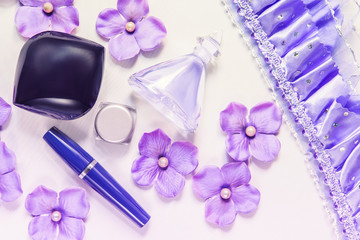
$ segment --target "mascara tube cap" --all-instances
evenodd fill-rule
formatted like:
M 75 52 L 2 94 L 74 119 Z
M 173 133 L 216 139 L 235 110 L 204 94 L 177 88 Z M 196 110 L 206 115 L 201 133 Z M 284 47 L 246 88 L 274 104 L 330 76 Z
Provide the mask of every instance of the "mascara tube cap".
M 96 191 L 111 203 L 119 209 L 139 226 L 142 227 L 149 221 L 150 217 L 125 189 L 124 190 L 118 182 L 91 156 L 74 141 L 54 126 L 44 135 L 44 139 L 80 177 L 82 179 L 86 182 Z
M 68 165 L 77 173 L 77 175 L 81 174 L 94 159 L 91 155 L 90 155 L 81 147 L 75 142 L 62 132 L 58 129 L 56 127 L 52 127 L 43 137 L 46 142 L 59 154 L 66 163 Z

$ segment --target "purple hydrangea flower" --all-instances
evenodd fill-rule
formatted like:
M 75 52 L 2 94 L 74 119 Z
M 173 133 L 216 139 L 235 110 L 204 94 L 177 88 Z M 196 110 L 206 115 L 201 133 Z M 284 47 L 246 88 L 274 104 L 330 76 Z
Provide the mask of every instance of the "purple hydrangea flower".
M 79 17 L 77 9 L 73 5 L 73 0 L 20 0 L 21 6 L 18 10 L 15 17 L 15 23 L 17 28 L 19 32 L 23 37 L 30 38 L 38 33 L 49 30 L 61 32 L 70 33 L 79 25 Z
M 206 167 L 197 173 L 193 178 L 193 189 L 197 196 L 206 201 L 205 210 L 205 217 L 208 222 L 222 226 L 231 224 L 235 219 L 237 213 L 250 213 L 256 209 L 260 200 L 260 192 L 254 187 L 248 184 L 251 178 L 250 172 L 246 164 L 241 162 L 232 162 L 226 164 L 220 169 L 215 166 L 210 166 Z
M 250 110 L 249 118 L 247 121 L 247 108 L 241 104 L 233 102 L 229 104 L 225 110 L 220 113 L 220 123 L 222 130 L 228 134 L 226 142 L 226 149 L 228 153 L 234 160 L 243 161 L 247 160 L 251 155 L 260 161 L 266 162 L 274 160 L 280 151 L 281 146 L 280 142 L 275 135 L 280 129 L 282 122 L 282 118 L 281 113 L 274 103 L 268 102 L 257 105 Z
M 6 202 L 14 201 L 22 195 L 21 183 L 20 178 L 18 174 L 15 170 L 16 162 L 16 157 L 14 153 L 7 147 L 5 143 L 0 140 L 0 189 L 1 199 Z M 10 115 L 11 110 L 11 106 L 8 104 L 0 97 L 0 129 L 3 124 L 7 121 Z
M 198 151 L 197 147 L 188 142 L 175 142 L 171 145 L 171 140 L 162 130 L 158 129 L 150 133 L 144 133 L 144 134 L 139 142 L 140 157 L 134 161 L 132 168 L 132 177 L 137 184 L 143 186 L 148 186 L 155 180 L 155 188 L 162 196 L 170 198 L 179 194 L 185 185 L 185 180 L 184 175 L 188 175 L 194 171 L 198 165 L 197 155 Z
M 62 191 L 58 194 L 54 191 L 43 186 L 39 186 L 30 194 L 26 197 L 25 207 L 29 213 L 31 213 L 34 217 L 29 224 L 28 229 L 29 234 L 33 240 L 56 239 L 61 240 L 74 239 L 79 240 L 83 239 L 85 232 L 85 227 L 84 220 L 87 216 L 90 208 L 89 203 L 84 190 L 80 188 L 69 188 Z
M 151 51 L 158 47 L 162 40 L 166 35 L 167 32 L 165 27 L 161 21 L 154 17 L 149 17 L 145 18 L 149 12 L 149 8 L 147 0 L 118 0 L 117 5 L 117 9 L 104 9 L 99 15 L 96 24 L 96 29 L 99 35 L 106 39 L 110 39 L 109 46 L 109 51 L 114 58 L 119 61 L 135 57 L 140 51 Z

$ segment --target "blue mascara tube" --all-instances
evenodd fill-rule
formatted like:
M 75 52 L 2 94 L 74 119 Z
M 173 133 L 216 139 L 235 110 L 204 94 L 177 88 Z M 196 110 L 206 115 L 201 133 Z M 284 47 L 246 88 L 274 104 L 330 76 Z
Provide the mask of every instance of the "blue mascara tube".
M 52 127 L 43 137 L 44 139 L 63 159 L 78 175 L 82 179 L 86 182 L 96 191 L 131 219 L 140 227 L 142 227 L 149 221 L 150 217 L 142 208 L 120 185 L 99 163 L 75 142 L 61 131 L 55 127 Z

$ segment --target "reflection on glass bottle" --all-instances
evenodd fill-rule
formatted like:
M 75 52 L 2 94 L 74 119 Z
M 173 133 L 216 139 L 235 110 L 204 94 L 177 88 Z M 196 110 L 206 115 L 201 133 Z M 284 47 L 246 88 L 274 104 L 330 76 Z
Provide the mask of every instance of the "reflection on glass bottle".
M 175 59 L 158 64 L 143 70 L 132 75 L 128 81 L 135 91 L 148 101 L 163 114 L 171 120 L 178 126 L 183 129 L 190 132 L 194 132 L 198 125 L 198 120 L 200 116 L 202 101 L 203 97 L 206 71 L 206 66 L 213 58 L 219 56 L 219 50 L 222 34 L 218 33 L 212 35 L 200 38 L 199 43 L 195 48 L 192 54 L 185 55 Z

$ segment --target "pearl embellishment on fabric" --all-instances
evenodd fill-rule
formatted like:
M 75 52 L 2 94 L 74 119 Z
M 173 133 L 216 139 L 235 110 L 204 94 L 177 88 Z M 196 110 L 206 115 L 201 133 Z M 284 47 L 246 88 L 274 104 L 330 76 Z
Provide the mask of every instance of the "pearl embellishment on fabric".
M 45 2 L 43 5 L 43 11 L 48 14 L 51 14 L 52 13 L 54 9 L 53 4 L 49 2 Z
M 135 23 L 130 21 L 131 22 L 127 22 L 125 27 L 127 32 L 132 33 L 135 31 L 136 27 Z
M 61 212 L 57 211 L 53 211 L 55 212 L 52 212 L 51 217 L 52 221 L 57 222 L 58 222 L 62 219 L 62 215 Z
M 161 157 L 160 159 L 159 157 L 158 164 L 161 168 L 166 168 L 169 164 L 169 162 L 167 158 L 165 157 Z
M 230 189 L 226 188 L 224 188 L 222 189 L 220 194 L 222 199 L 227 200 L 231 197 L 231 193 Z
M 250 137 L 254 137 L 256 133 L 256 128 L 253 126 L 248 126 L 245 131 L 246 135 L 246 136 Z

